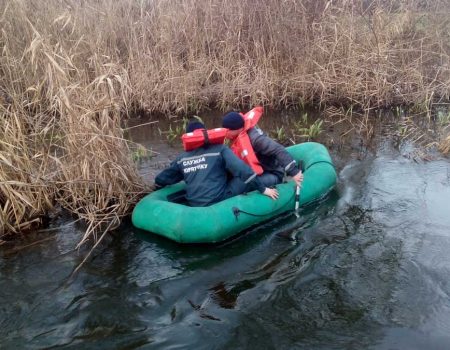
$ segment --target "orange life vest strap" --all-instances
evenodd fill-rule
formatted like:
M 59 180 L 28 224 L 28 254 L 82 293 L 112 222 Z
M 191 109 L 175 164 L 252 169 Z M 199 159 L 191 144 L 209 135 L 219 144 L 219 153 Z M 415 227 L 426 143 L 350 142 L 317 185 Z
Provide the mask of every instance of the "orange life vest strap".
M 244 130 L 236 137 L 231 146 L 232 151 L 241 159 L 252 168 L 252 169 L 257 175 L 261 175 L 263 173 L 263 169 L 260 164 L 253 149 L 250 139 L 247 132 L 248 130 L 256 125 L 261 117 L 263 112 L 263 107 L 256 107 L 243 115 L 244 121 Z

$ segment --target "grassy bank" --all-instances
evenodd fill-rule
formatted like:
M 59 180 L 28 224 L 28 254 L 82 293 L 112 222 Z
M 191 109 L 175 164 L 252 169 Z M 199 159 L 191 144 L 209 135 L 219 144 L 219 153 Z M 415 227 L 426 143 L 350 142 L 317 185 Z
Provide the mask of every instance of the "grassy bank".
M 358 106 L 365 108 L 405 104 L 428 108 L 433 101 L 448 100 L 450 89 L 450 24 L 446 12 L 448 1 L 410 1 L 406 4 L 395 1 L 358 1 L 264 0 L 260 1 L 176 0 L 133 0 L 63 1 L 14 0 L 0 2 L 0 61 L 0 156 L 1 160 L 0 175 L 0 237 L 38 225 L 55 204 L 69 210 L 89 223 L 86 239 L 100 228 L 115 228 L 145 189 L 130 156 L 129 144 L 123 139 L 120 123 L 124 115 L 139 111 L 167 113 L 190 113 L 210 107 L 224 109 L 262 104 L 282 108 L 316 104 Z

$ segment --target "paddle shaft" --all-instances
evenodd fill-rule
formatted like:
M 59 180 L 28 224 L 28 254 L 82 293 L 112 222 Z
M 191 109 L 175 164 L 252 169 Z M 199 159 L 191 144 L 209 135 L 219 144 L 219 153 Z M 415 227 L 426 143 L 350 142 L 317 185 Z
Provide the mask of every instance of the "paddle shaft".
M 297 213 L 299 208 L 300 194 L 300 186 L 297 185 L 296 187 L 295 200 L 295 210 Z
M 300 196 L 300 186 L 298 185 L 296 186 L 295 201 L 295 212 L 297 213 L 299 208 Z M 299 168 L 301 172 L 302 170 L 303 163 L 300 159 L 300 161 L 298 161 L 298 168 Z

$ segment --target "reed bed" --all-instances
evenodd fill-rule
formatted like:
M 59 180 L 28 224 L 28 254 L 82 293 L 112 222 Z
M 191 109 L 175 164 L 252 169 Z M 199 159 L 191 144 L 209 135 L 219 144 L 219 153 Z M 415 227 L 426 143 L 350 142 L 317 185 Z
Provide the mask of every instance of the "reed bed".
M 87 223 L 87 231 L 80 241 L 80 245 L 92 238 L 97 239 L 99 232 L 105 232 L 118 226 L 123 216 L 127 215 L 135 202 L 147 189 L 138 174 L 132 160 L 128 143 L 123 137 L 121 121 L 128 108 L 129 93 L 128 74 L 112 57 L 103 55 L 94 42 L 84 40 L 72 31 L 57 30 L 53 33 L 48 33 L 50 23 L 32 23 L 28 7 L 23 2 L 12 2 L 6 10 L 16 14 L 16 20 L 25 26 L 17 28 L 16 36 L 8 36 L 6 31 L 1 32 L 3 46 L 1 87 L 3 91 L 1 130 L 4 141 L 1 145 L 0 192 L 2 223 L 0 237 L 23 231 L 39 221 L 56 205 L 71 212 Z M 68 24 L 69 17 L 59 16 L 51 22 L 62 27 Z
M 87 221 L 89 229 L 81 242 L 96 236 L 100 230 L 115 228 L 146 189 L 131 159 L 129 146 L 122 133 L 121 119 L 138 111 L 183 114 L 213 108 L 249 107 L 258 104 L 279 108 L 286 108 L 314 104 L 375 108 L 400 104 L 418 106 L 426 111 L 432 103 L 450 99 L 450 23 L 448 19 L 449 0 L 400 2 L 392 0 L 357 1 L 263 0 L 256 2 L 248 0 L 130 0 L 64 1 L 12 0 L 0 2 L 0 105 L 1 109 L 0 138 L 0 191 L 1 217 L 0 238 L 9 233 L 17 233 L 38 223 L 57 204 Z
M 93 82 L 82 89 L 74 88 L 64 99 L 60 121 L 63 140 L 62 145 L 62 155 L 57 158 L 59 171 L 57 179 L 58 196 L 57 201 L 62 207 L 69 210 L 88 223 L 88 227 L 85 234 L 80 242 L 82 244 L 93 235 L 95 240 L 100 231 L 105 232 L 115 228 L 120 224 L 122 217 L 128 214 L 133 205 L 142 195 L 146 189 L 132 161 L 131 154 L 128 143 L 123 137 L 123 133 L 120 125 L 122 116 L 121 111 L 121 102 L 125 104 L 126 94 L 122 90 L 127 88 L 125 77 L 114 71 L 114 65 L 107 65 L 108 72 L 96 78 Z
M 54 188 L 47 183 L 48 169 L 48 154 L 41 149 L 35 149 L 26 136 L 26 127 L 18 113 L 12 109 L 6 110 L 2 108 L 2 117 L 0 121 L 0 133 L 3 137 L 0 142 L 0 238 L 12 233 L 16 234 L 39 226 L 48 212 L 53 208 Z

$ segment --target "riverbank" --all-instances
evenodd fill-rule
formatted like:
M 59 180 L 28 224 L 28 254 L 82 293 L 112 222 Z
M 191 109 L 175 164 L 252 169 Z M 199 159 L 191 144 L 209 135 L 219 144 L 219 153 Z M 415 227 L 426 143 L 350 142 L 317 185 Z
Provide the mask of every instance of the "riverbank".
M 250 1 L 194 1 L 170 2 L 164 1 L 102 0 L 92 3 L 82 1 L 69 4 L 55 0 L 46 2 L 17 0 L 0 4 L 2 31 L 0 35 L 1 58 L 0 99 L 1 122 L 0 213 L 0 239 L 41 226 L 55 206 L 67 210 L 87 222 L 88 228 L 80 244 L 117 226 L 141 195 L 149 189 L 138 173 L 133 158 L 133 148 L 141 149 L 125 140 L 121 126 L 124 116 L 157 113 L 164 115 L 186 115 L 210 108 L 245 108 L 259 104 L 272 108 L 341 105 L 348 111 L 406 104 L 418 110 L 429 111 L 431 104 L 449 99 L 450 73 L 449 23 L 442 13 L 446 2 L 398 4 L 394 1 L 372 2 L 366 6 L 358 2 L 296 1 L 260 0 L 257 7 Z M 449 138 L 440 149 L 449 151 Z

